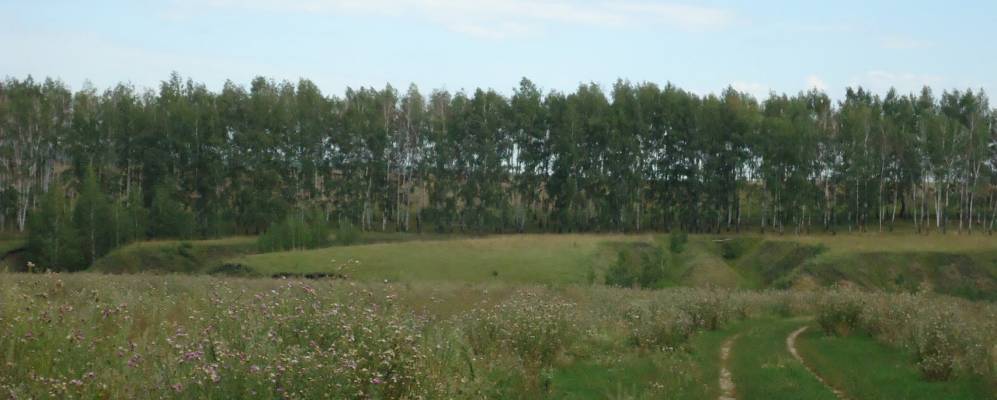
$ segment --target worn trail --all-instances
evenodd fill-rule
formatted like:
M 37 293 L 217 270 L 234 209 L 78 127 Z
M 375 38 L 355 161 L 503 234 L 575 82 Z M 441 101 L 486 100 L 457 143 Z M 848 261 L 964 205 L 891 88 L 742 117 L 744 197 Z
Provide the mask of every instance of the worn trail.
M 739 335 L 734 335 L 725 341 L 721 347 L 720 353 L 721 363 L 721 367 L 719 377 L 719 385 L 721 393 L 717 400 L 736 400 L 736 389 L 729 366 L 728 367 L 731 352 L 734 344 Z
M 841 400 L 848 400 L 849 398 L 844 392 L 832 386 L 812 368 L 806 363 L 799 353 L 796 347 L 796 340 L 798 336 L 808 329 L 808 326 L 804 326 L 792 332 L 786 339 L 786 345 L 788 350 L 794 358 L 800 362 L 815 378 L 835 394 L 836 397 Z

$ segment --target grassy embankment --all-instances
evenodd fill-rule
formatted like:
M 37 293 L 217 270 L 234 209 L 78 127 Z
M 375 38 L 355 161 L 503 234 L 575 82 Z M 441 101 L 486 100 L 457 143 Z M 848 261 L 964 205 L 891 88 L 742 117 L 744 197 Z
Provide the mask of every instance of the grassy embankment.
M 199 240 L 159 240 L 138 242 L 126 245 L 114 250 L 99 259 L 88 270 L 92 272 L 109 273 L 174 273 L 195 274 L 210 273 L 222 266 L 225 260 L 244 255 L 259 253 L 257 236 L 237 236 L 217 239 Z M 423 235 L 392 233 L 370 233 L 363 236 L 359 243 L 383 243 L 416 240 L 441 240 L 449 237 L 442 235 Z M 329 243 L 335 243 L 333 237 Z
M 543 283 L 575 283 L 602 282 L 607 268 L 616 262 L 619 251 L 651 253 L 656 247 L 665 272 L 659 286 L 725 287 L 750 289 L 829 286 L 839 282 L 865 288 L 907 292 L 932 291 L 974 299 L 997 299 L 997 239 L 987 236 L 884 234 L 879 233 L 799 236 L 756 235 L 750 234 L 735 236 L 693 235 L 680 253 L 669 252 L 666 235 L 506 235 L 438 241 L 412 241 L 250 255 L 235 257 L 224 261 L 256 276 L 301 275 L 328 273 L 342 274 L 361 281 L 431 281 L 454 280 L 469 282 L 497 281 Z
M 586 283 L 600 280 L 598 274 L 617 259 L 611 243 L 620 242 L 652 241 L 652 236 L 596 235 L 501 235 L 481 238 L 372 244 L 263 254 L 235 258 L 226 262 L 239 265 L 258 275 L 267 276 L 282 274 L 305 275 L 319 273 L 342 273 L 353 279 L 364 281 L 389 281 L 398 282 L 433 281 L 539 283 Z

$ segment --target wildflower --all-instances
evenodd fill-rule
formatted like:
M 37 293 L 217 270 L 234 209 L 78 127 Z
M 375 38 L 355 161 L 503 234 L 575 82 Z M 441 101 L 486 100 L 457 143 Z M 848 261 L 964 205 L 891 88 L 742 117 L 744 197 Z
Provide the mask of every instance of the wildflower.
M 170 386 L 173 391 L 177 393 L 178 393 L 182 392 L 184 387 L 183 386 L 181 383 L 177 383 Z
M 203 352 L 201 351 L 190 351 L 192 352 L 188 352 L 183 355 L 183 361 L 187 361 L 200 360 L 203 356 Z

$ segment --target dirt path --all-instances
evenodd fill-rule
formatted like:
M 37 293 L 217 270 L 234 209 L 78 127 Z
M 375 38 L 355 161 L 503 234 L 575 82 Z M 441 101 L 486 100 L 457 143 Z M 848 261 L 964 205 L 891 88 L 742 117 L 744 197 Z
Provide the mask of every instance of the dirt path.
M 739 336 L 739 334 L 731 337 L 725 341 L 721 347 L 720 354 L 721 367 L 719 377 L 719 385 L 721 393 L 717 400 L 736 400 L 735 393 L 736 395 L 735 385 L 733 381 L 732 374 L 728 366 L 731 351 L 735 341 Z
M 798 336 L 808 329 L 808 326 L 804 326 L 792 332 L 786 339 L 786 345 L 788 350 L 794 358 L 800 362 L 814 377 L 832 392 L 833 392 L 838 399 L 843 400 L 847 400 L 849 399 L 844 392 L 830 385 L 806 363 L 800 355 L 796 347 L 796 340 Z

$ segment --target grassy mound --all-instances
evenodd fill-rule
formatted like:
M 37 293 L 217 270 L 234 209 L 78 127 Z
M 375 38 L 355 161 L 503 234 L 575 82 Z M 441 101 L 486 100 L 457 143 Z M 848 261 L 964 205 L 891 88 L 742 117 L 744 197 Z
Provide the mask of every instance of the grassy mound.
M 371 244 L 253 255 L 234 258 L 225 263 L 259 276 L 304 276 L 310 274 L 342 274 L 361 281 L 446 281 L 479 282 L 493 281 L 547 283 L 587 283 L 599 280 L 599 276 L 615 258 L 614 246 L 606 242 L 651 241 L 651 236 L 597 235 L 509 235 L 480 238 Z
M 13 239 L 9 240 L 0 240 L 0 257 L 12 251 L 23 248 L 25 245 L 25 241 L 18 239 Z
M 257 245 L 255 237 L 233 237 L 221 239 L 188 241 L 151 241 L 134 243 L 117 249 L 97 260 L 89 270 L 93 272 L 114 273 L 137 273 L 141 272 L 160 273 L 203 273 L 215 267 L 225 259 L 255 252 Z

